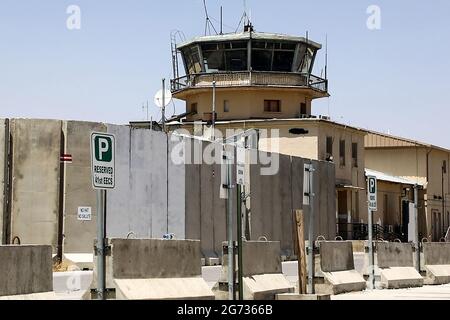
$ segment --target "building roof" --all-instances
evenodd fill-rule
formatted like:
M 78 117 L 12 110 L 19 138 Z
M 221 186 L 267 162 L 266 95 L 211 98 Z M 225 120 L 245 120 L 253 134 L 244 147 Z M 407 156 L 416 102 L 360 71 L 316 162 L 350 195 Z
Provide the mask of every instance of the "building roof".
M 348 125 L 332 121 L 326 118 L 293 118 L 279 119 L 275 118 L 273 119 L 256 119 L 234 120 L 222 120 L 216 121 L 216 125 L 236 124 L 255 123 L 274 123 L 281 122 L 284 124 L 298 122 L 321 123 L 333 125 L 352 130 L 359 131 L 365 134 L 367 133 L 367 130 L 361 128 Z M 200 122 L 196 121 L 197 122 L 176 122 L 168 123 L 168 125 L 193 125 Z
M 378 132 L 370 130 L 367 130 L 368 134 L 365 139 L 365 147 L 368 148 L 398 147 L 422 147 L 430 149 L 435 149 L 446 152 L 450 152 L 450 150 L 442 147 L 422 142 L 392 135 Z
M 365 169 L 366 176 L 374 176 L 378 179 L 377 180 L 395 183 L 399 184 L 414 185 L 423 185 L 421 184 L 411 180 L 400 177 L 389 175 L 385 173 L 369 169 Z
M 317 49 L 321 49 L 322 45 L 308 39 L 308 40 L 304 37 L 295 36 L 280 34 L 273 33 L 253 32 L 243 32 L 239 33 L 231 33 L 227 34 L 219 35 L 206 36 L 196 37 L 177 46 L 179 50 L 187 46 L 191 45 L 195 43 L 211 42 L 226 41 L 247 40 L 254 39 L 258 40 L 279 41 L 287 41 L 308 43 L 309 44 Z

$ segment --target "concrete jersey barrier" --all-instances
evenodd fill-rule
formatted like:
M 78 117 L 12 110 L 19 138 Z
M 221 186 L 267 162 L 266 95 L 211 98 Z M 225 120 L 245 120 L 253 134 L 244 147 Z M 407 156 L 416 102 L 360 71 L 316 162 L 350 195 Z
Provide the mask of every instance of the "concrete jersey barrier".
M 424 263 L 426 274 L 426 284 L 439 285 L 450 283 L 450 243 L 422 243 Z
M 15 296 L 19 299 L 21 295 L 29 295 L 43 293 L 48 293 L 47 299 L 51 297 L 53 289 L 52 262 L 52 247 L 48 245 L 44 246 L 27 246 L 0 246 L 0 297 Z
M 106 288 L 115 291 L 115 298 L 121 300 L 129 299 L 134 300 L 190 299 L 214 299 L 213 293 L 201 276 L 201 260 L 200 241 L 188 240 L 131 239 L 110 239 L 111 255 L 106 258 Z M 96 277 L 97 271 L 95 267 L 92 288 L 96 288 Z
M 415 287 L 419 287 L 423 286 L 424 280 L 414 267 L 413 244 L 409 243 L 392 243 L 385 242 L 381 243 L 378 243 L 376 248 L 377 252 L 378 266 L 380 269 L 381 283 L 381 287 L 390 289 L 394 289 Z
M 243 256 L 243 286 L 244 300 L 274 300 L 277 294 L 292 293 L 296 290 L 288 281 L 282 273 L 281 252 L 280 242 L 258 241 L 245 241 L 242 248 Z M 228 299 L 228 260 L 227 243 L 223 242 L 223 246 L 224 250 L 223 255 L 222 273 L 219 281 L 213 288 L 216 299 L 223 300 Z
M 356 291 L 363 291 L 366 287 L 366 282 L 361 274 L 358 273 L 355 269 L 353 253 L 353 246 L 351 241 L 325 241 L 319 243 L 320 257 L 320 265 L 324 278 L 324 283 L 320 283 L 316 284 L 316 290 L 318 293 L 329 294 L 338 294 Z

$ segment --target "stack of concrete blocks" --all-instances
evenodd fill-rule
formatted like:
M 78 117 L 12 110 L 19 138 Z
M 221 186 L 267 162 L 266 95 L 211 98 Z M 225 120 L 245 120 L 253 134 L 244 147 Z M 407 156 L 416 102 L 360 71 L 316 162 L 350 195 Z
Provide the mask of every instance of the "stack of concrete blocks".
M 424 267 L 423 269 L 426 273 L 425 284 L 436 285 L 440 285 L 450 283 L 450 243 L 422 243 L 423 253 L 423 261 Z
M 115 292 L 115 298 L 119 300 L 176 300 L 205 299 L 210 300 L 214 299 L 214 295 L 209 287 L 202 277 L 201 272 L 201 260 L 200 241 L 182 240 L 135 239 L 111 239 L 109 243 L 111 247 L 111 254 L 106 257 L 106 289 Z M 92 289 L 97 288 L 97 271 L 95 266 Z
M 413 243 L 395 243 L 383 242 L 377 244 L 377 256 L 378 260 L 377 263 L 380 273 L 381 278 L 380 283 L 382 288 L 393 289 L 416 287 L 421 287 L 424 283 L 424 279 L 414 267 L 414 260 Z
M 281 253 L 280 242 L 256 241 L 245 241 L 242 248 L 243 260 L 243 300 L 275 300 L 276 294 L 290 293 L 294 293 L 295 289 L 284 276 L 282 272 Z M 228 262 L 227 243 L 223 243 L 224 251 L 222 261 L 222 271 L 220 279 L 213 288 L 217 300 L 228 300 Z M 237 257 L 235 257 L 236 265 L 235 271 L 237 269 Z M 239 284 L 235 283 L 236 289 Z
M 355 270 L 354 261 L 352 242 L 348 241 L 324 241 L 319 243 L 320 253 L 320 266 L 321 272 L 324 278 L 324 283 L 316 283 L 316 292 L 324 294 L 332 294 L 334 295 L 349 292 L 366 290 L 366 282 L 362 275 Z
M 52 250 L 51 246 L 0 246 L 0 300 L 55 300 L 56 296 L 53 291 L 52 256 Z

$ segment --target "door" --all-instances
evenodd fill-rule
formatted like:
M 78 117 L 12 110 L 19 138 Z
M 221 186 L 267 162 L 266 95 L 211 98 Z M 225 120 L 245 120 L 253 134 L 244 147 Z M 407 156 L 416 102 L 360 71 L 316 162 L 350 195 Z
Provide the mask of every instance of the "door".
M 410 215 L 409 209 L 410 205 L 410 202 L 405 200 L 403 200 L 402 203 L 402 222 L 401 229 L 403 241 L 407 241 L 409 237 L 408 230 L 409 221 Z
M 438 242 L 442 236 L 442 230 L 441 225 L 442 227 L 441 213 L 437 210 L 432 210 L 432 230 L 433 242 Z
M 351 227 L 348 223 L 348 210 L 347 195 L 347 191 L 338 191 L 338 219 L 339 235 L 345 240 L 347 240 L 351 238 Z

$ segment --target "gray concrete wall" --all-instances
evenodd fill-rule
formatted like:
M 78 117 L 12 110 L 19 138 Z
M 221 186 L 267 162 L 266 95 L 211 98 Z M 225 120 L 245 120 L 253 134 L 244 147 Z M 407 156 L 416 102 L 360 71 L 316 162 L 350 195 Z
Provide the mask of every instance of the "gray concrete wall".
M 423 243 L 424 263 L 426 265 L 450 265 L 450 243 Z
M 113 277 L 117 279 L 134 279 L 157 278 L 177 278 L 201 276 L 201 260 L 200 241 L 178 240 L 130 239 L 112 239 L 112 258 Z
M 348 241 L 327 241 L 325 242 L 320 242 L 320 254 L 321 270 L 324 272 L 333 272 L 346 271 L 355 269 L 354 262 L 352 242 Z
M 97 218 L 96 205 L 96 191 L 92 188 L 91 171 L 90 144 L 91 132 L 105 132 L 106 128 L 104 124 L 90 122 L 70 121 L 63 122 L 63 130 L 65 138 L 65 153 L 73 156 L 73 162 L 65 164 L 64 185 L 64 253 L 88 253 L 92 252 L 93 242 L 96 237 L 96 222 Z M 92 221 L 82 221 L 78 220 L 78 207 L 91 207 Z
M 11 221 L 12 225 L 11 238 L 19 237 L 22 244 L 41 244 L 52 245 L 56 251 L 57 239 L 57 231 L 59 200 L 61 130 L 62 122 L 55 120 L 42 120 L 12 119 L 11 124 L 13 151 Z
M 183 239 L 185 235 L 184 218 L 184 208 L 185 204 L 184 193 L 185 180 L 184 173 L 184 166 L 175 164 L 168 160 L 167 155 L 168 140 L 164 133 L 142 129 L 133 129 L 124 126 L 108 125 L 108 132 L 116 135 L 116 189 L 108 192 L 107 203 L 107 237 L 126 237 L 129 232 L 133 232 L 136 238 L 162 238 L 165 233 L 174 233 L 178 239 Z
M 257 241 L 251 241 L 247 242 L 243 242 L 243 270 L 244 276 L 251 276 L 253 275 L 282 273 L 281 252 L 280 242 L 278 241 L 267 242 Z
M 52 246 L 0 246 L 0 296 L 6 296 L 47 292 L 53 291 L 52 264 Z
M 379 268 L 404 267 L 414 267 L 413 252 L 413 245 L 410 243 L 394 243 L 380 242 L 376 244 L 377 256 L 377 264 Z
M 282 272 L 281 249 L 279 241 L 243 241 L 243 273 L 244 277 L 250 277 L 254 275 L 271 274 L 281 274 Z M 224 267 L 228 268 L 228 254 L 226 249 L 222 258 Z M 228 244 L 226 241 L 222 243 L 223 248 L 227 248 Z
M 5 173 L 4 171 L 6 158 L 5 151 L 5 142 L 6 144 L 5 135 L 5 129 L 6 123 L 4 119 L 0 119 L 0 244 L 4 243 L 3 242 L 4 232 L 4 221 L 3 223 L 5 213 L 4 210 L 4 205 L 6 200 L 5 189 L 4 190 L 5 184 Z

